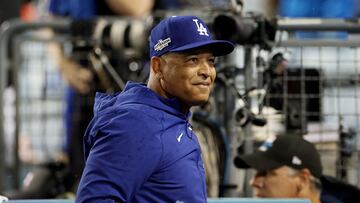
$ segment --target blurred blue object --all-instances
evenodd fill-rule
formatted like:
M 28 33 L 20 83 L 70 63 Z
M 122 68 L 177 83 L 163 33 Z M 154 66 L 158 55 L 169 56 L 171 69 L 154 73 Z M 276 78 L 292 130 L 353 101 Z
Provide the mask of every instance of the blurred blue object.
M 33 200 L 10 200 L 3 203 L 74 203 L 75 201 L 76 200 L 72 200 L 68 199 L 70 200 L 56 199 L 40 199 L 36 200 L 37 199 Z
M 248 198 L 220 198 L 216 199 L 214 198 L 210 198 L 207 203 L 310 203 L 310 201 L 309 200 L 301 199 L 268 199 Z M 74 203 L 74 200 L 73 200 L 53 199 L 51 200 L 10 200 L 5 203 Z
M 358 4 L 358 0 L 282 0 L 279 2 L 278 13 L 281 17 L 300 18 L 354 18 L 357 14 Z M 295 37 L 304 39 L 313 38 L 334 38 L 347 39 L 347 33 L 343 32 L 297 32 Z
M 208 198 L 208 203 L 311 203 L 310 200 L 304 199 L 278 199 L 274 198 L 270 199 L 260 198 L 210 198 L 209 200 Z

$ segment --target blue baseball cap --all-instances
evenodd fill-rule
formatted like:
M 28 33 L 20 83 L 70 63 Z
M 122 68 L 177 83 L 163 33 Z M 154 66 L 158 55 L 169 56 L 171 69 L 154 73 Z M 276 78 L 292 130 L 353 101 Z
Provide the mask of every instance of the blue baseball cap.
M 182 52 L 187 51 L 198 48 L 207 48 L 216 56 L 220 56 L 225 55 L 230 53 L 234 50 L 234 46 L 231 42 L 223 40 L 213 40 L 210 32 L 206 24 L 199 18 L 195 16 L 173 16 L 164 19 L 157 25 L 152 29 L 150 39 L 150 57 L 156 56 L 160 56 L 166 53 L 171 52 Z

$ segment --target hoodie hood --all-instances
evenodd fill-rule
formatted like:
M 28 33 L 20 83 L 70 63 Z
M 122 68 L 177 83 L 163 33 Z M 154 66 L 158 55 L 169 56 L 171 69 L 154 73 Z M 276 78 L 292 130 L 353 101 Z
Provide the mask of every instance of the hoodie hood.
M 177 99 L 170 99 L 164 98 L 160 96 L 152 90 L 150 89 L 144 84 L 137 83 L 128 81 L 123 91 L 112 95 L 110 95 L 103 93 L 96 93 L 94 108 L 94 117 L 96 117 L 100 114 L 107 112 L 110 109 L 117 108 L 127 104 L 141 104 L 149 106 L 163 111 L 167 113 L 175 115 L 175 116 L 189 118 L 190 112 L 185 115 L 180 111 L 180 101 Z M 114 108 L 108 108 L 112 106 Z

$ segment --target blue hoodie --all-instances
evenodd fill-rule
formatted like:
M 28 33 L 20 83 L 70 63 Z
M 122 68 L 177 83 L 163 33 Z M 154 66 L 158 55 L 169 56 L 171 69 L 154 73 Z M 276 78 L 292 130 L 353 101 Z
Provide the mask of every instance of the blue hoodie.
M 189 116 L 180 112 L 180 102 L 176 99 L 166 99 L 159 96 L 144 85 L 128 82 L 123 92 L 115 95 L 108 95 L 97 93 L 94 108 L 94 117 L 87 128 L 84 139 L 84 149 L 86 164 L 77 193 L 76 202 L 118 202 L 145 203 L 150 202 L 163 203 L 198 203 L 207 202 L 205 175 L 199 143 L 188 121 Z

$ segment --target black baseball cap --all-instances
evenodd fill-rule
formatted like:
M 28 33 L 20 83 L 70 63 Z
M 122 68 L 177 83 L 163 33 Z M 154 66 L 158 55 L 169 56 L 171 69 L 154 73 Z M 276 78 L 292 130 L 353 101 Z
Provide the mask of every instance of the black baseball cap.
M 258 151 L 252 154 L 239 155 L 234 159 L 234 163 L 236 167 L 241 168 L 253 168 L 260 171 L 269 170 L 275 169 L 284 166 L 288 166 L 295 169 L 302 169 L 306 168 L 310 171 L 312 175 L 318 178 L 322 177 L 322 167 L 319 153 L 316 149 L 313 144 L 307 141 L 300 136 L 296 135 L 286 135 L 277 137 L 269 148 L 265 151 Z

